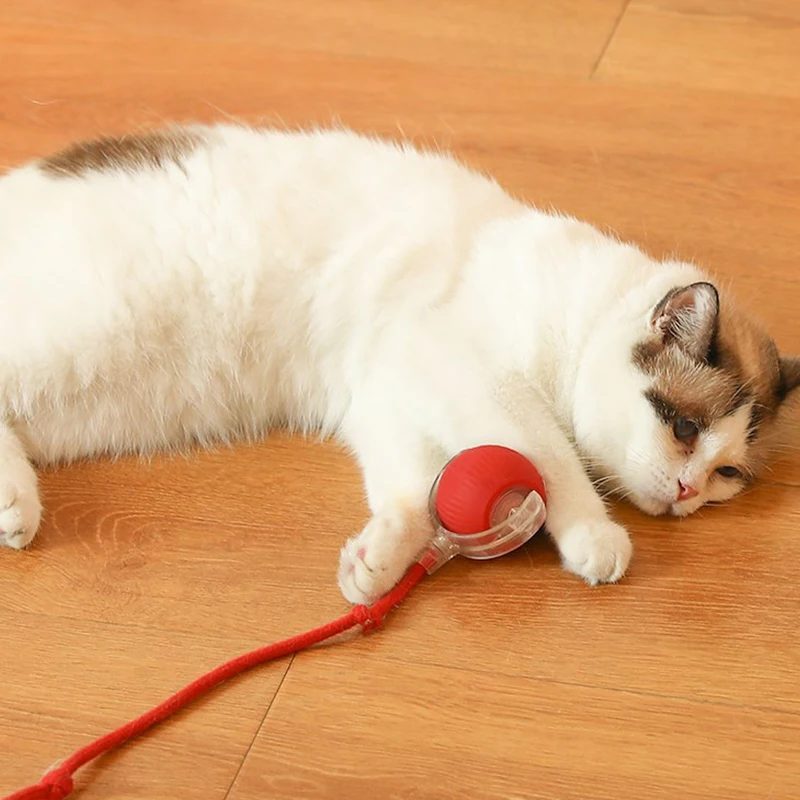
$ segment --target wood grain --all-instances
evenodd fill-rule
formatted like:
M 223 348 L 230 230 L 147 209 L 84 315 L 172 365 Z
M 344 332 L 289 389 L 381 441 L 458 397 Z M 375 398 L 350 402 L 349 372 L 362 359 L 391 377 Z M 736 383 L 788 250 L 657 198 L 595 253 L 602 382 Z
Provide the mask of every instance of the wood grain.
M 704 264 L 767 323 L 783 349 L 800 353 L 800 178 L 796 156 L 800 132 L 795 3 L 784 1 L 665 0 L 655 3 L 609 1 L 369 4 L 361 0 L 282 4 L 270 0 L 110 3 L 99 0 L 6 0 L 0 7 L 0 165 L 10 166 L 79 138 L 178 120 L 229 118 L 291 126 L 340 121 L 356 128 L 448 148 L 525 199 L 580 216 L 664 256 L 673 253 Z M 615 513 L 634 533 L 635 555 L 629 575 L 619 586 L 591 589 L 563 573 L 550 542 L 539 536 L 525 550 L 490 565 L 455 562 L 421 586 L 381 632 L 339 647 L 320 650 L 248 675 L 79 777 L 80 796 L 107 800 L 337 798 L 796 798 L 800 792 L 800 629 L 800 413 L 794 407 L 775 468 L 743 498 L 683 521 L 650 519 L 621 503 Z M 0 553 L 0 794 L 34 780 L 59 757 L 147 707 L 222 659 L 323 622 L 346 608 L 333 579 L 340 545 L 367 518 L 360 478 L 353 462 L 337 446 L 276 435 L 262 443 L 176 457 L 72 465 L 41 476 L 47 515 L 40 538 L 28 553 Z
M 596 74 L 597 79 L 708 88 L 720 90 L 800 98 L 800 5 L 792 0 L 675 0 L 632 0 Z
M 800 723 L 798 715 L 753 710 L 561 682 L 499 676 L 489 671 L 407 666 L 349 651 L 311 653 L 298 658 L 232 791 L 229 800 L 269 797 L 279 800 L 385 798 L 507 800 L 514 797 L 546 800 L 616 800 L 621 797 L 750 800 L 755 797 L 792 798 L 800 793 L 800 765 L 796 757 Z
M 5 793 L 36 781 L 58 760 L 146 710 L 243 647 L 243 640 L 233 644 L 230 637 L 203 637 L 193 631 L 184 633 L 158 631 L 134 621 L 117 625 L 85 620 L 66 620 L 58 616 L 15 611 L 6 594 L 2 617 L 2 646 L 0 650 L 0 740 L 0 792 Z M 83 800 L 185 797 L 223 797 L 239 768 L 242 756 L 254 738 L 289 663 L 281 662 L 228 684 L 210 698 L 198 702 L 191 712 L 178 714 L 149 735 L 84 769 L 75 780 Z M 2 554 L 0 569 L 5 573 L 11 569 Z
M 279 50 L 306 55 L 317 53 L 376 58 L 424 65 L 431 70 L 445 66 L 477 66 L 483 69 L 519 69 L 585 77 L 591 73 L 611 34 L 626 0 L 565 0 L 531 3 L 501 1 L 490 6 L 475 0 L 440 0 L 435 4 L 420 0 L 390 0 L 377 5 L 369 0 L 295 0 L 292 4 L 273 0 L 203 0 L 190 4 L 182 2 L 165 4 L 156 0 L 140 0 L 134 5 L 94 0 L 58 5 L 49 0 L 6 0 L 0 13 L 0 22 L 50 25 L 63 29 L 130 34 L 165 40 L 224 43 L 230 48 L 250 43 L 267 52 Z

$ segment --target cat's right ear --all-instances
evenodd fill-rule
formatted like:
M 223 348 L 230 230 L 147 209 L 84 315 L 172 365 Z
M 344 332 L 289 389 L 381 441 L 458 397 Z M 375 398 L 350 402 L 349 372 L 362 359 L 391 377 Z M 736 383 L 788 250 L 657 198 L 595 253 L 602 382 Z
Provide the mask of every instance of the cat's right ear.
M 650 322 L 652 328 L 661 338 L 663 344 L 678 346 L 694 359 L 707 360 L 716 336 L 719 311 L 719 296 L 715 286 L 706 282 L 698 282 L 685 287 L 673 289 L 656 306 L 651 313 Z

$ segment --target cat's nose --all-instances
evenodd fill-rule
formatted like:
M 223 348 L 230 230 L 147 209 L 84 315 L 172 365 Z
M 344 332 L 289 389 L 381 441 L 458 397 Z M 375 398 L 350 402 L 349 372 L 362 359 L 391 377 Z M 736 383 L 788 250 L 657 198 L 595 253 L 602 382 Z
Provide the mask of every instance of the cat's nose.
M 697 496 L 700 493 L 697 489 L 690 485 L 682 483 L 679 479 L 678 484 L 679 488 L 677 500 L 679 502 L 689 500 Z

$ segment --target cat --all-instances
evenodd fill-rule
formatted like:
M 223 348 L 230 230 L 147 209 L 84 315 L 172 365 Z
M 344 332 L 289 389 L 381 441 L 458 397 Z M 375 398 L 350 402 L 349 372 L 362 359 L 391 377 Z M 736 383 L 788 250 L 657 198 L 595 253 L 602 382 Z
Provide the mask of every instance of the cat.
M 627 531 L 609 517 L 604 494 L 618 492 L 649 515 L 682 515 L 733 497 L 758 475 L 780 430 L 781 410 L 800 381 L 800 358 L 780 356 L 771 337 L 697 266 L 676 261 L 660 262 L 572 217 L 536 210 L 450 156 L 337 129 L 291 132 L 220 124 L 185 126 L 87 142 L 11 170 L 0 179 L 0 267 L 4 302 L 0 322 L 0 540 L 14 549 L 30 544 L 42 517 L 34 466 L 106 454 L 143 452 L 259 436 L 274 425 L 320 432 L 346 443 L 361 466 L 372 518 L 341 550 L 337 582 L 347 601 L 372 602 L 395 584 L 433 534 L 426 514 L 429 488 L 444 463 L 460 450 L 489 442 L 510 447 L 529 457 L 542 472 L 548 492 L 548 529 L 566 569 L 592 584 L 619 580 L 633 553 Z

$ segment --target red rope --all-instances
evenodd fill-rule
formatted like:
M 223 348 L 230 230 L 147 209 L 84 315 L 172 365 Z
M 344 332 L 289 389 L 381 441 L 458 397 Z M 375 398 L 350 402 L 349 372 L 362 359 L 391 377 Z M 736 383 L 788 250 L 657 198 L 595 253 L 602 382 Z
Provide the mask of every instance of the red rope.
M 156 707 L 78 750 L 57 767 L 46 773 L 40 782 L 7 796 L 2 800 L 63 800 L 74 790 L 73 774 L 80 768 L 99 756 L 120 746 L 158 724 L 223 682 L 241 673 L 267 662 L 302 650 L 319 643 L 359 625 L 365 630 L 380 626 L 388 612 L 401 602 L 427 573 L 421 564 L 415 564 L 395 588 L 371 606 L 360 605 L 352 608 L 349 613 L 320 627 L 250 652 L 233 659 L 209 672 L 180 690 Z

